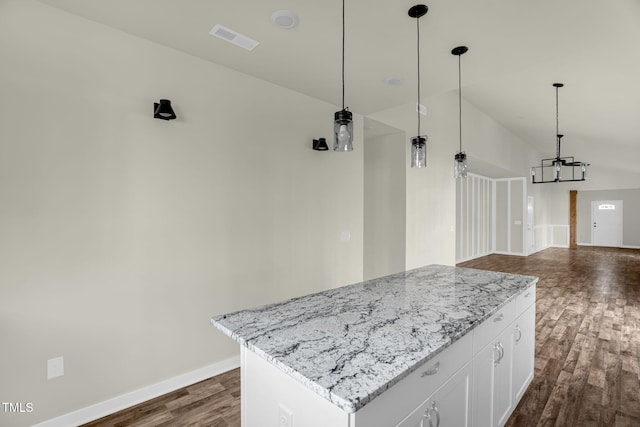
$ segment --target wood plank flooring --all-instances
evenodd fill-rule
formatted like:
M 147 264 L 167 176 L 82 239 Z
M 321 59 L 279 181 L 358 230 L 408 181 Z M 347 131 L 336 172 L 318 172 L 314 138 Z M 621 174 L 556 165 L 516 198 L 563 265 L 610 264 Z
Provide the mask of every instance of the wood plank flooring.
M 198 427 L 202 426 L 211 427 L 240 427 L 240 373 L 238 368 L 212 378 L 159 397 L 84 425 L 88 427 L 171 427 L 176 426 L 185 427 L 189 426 Z
M 535 378 L 508 422 L 506 427 L 561 426 L 587 427 L 591 426 L 640 427 L 640 250 L 580 247 L 576 249 L 551 248 L 528 257 L 492 255 L 460 264 L 467 267 L 540 276 L 537 290 Z M 155 426 L 189 426 L 240 427 L 240 370 L 234 370 L 85 425 L 94 427 Z

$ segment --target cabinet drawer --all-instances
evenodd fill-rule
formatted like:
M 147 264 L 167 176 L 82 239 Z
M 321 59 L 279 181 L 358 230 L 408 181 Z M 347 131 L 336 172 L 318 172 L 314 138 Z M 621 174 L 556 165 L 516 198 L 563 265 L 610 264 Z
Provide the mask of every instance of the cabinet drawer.
M 471 361 L 472 349 L 472 334 L 470 333 L 464 336 L 396 384 L 355 413 L 355 421 L 357 426 L 394 426 L 401 420 L 409 414 L 467 363 Z
M 512 300 L 477 327 L 473 332 L 473 354 L 476 354 L 496 337 L 510 324 L 516 319 L 516 300 Z
M 527 289 L 520 294 L 516 298 L 516 317 L 520 315 L 530 306 L 535 302 L 536 298 L 536 285 L 533 285 Z

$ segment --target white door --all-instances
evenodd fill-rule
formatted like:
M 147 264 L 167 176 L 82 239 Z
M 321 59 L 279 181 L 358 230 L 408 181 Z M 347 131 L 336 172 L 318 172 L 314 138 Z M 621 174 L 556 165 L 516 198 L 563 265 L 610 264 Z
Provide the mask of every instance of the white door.
M 527 201 L 527 254 L 531 254 L 535 252 L 535 243 L 534 220 L 534 196 L 528 196 Z
M 622 212 L 623 204 L 623 200 L 610 200 L 608 201 L 592 201 L 592 224 L 591 243 L 595 246 L 601 246 L 618 247 L 622 246 L 623 226 L 623 217 Z

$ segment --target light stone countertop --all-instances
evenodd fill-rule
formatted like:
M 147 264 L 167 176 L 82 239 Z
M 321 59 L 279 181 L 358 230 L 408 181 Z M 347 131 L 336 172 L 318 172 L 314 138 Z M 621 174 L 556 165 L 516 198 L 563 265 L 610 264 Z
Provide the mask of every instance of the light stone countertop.
M 438 265 L 432 265 L 400 273 L 260 307 L 214 317 L 211 322 L 220 330 L 346 412 L 355 412 L 467 333 L 537 281 L 536 277 Z

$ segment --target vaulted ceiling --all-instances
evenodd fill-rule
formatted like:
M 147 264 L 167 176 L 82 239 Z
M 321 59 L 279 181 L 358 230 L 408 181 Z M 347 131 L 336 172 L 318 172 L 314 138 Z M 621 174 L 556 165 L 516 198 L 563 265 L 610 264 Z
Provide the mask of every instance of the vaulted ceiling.
M 422 96 L 426 97 L 457 89 L 457 58 L 449 53 L 454 46 L 467 45 L 470 51 L 463 56 L 463 97 L 545 155 L 555 155 L 555 91 L 551 83 L 561 82 L 565 84 L 560 93 L 560 131 L 565 134 L 562 152 L 601 167 L 640 173 L 640 57 L 640 0 L 619 0 L 604 2 L 589 0 L 426 0 L 429 11 L 420 21 L 422 69 Z M 338 0 L 39 0 L 44 3 L 80 16 L 337 105 L 341 105 L 341 22 L 342 2 Z M 404 0 L 346 0 L 346 103 L 352 111 L 365 115 L 415 101 L 416 57 L 416 22 L 406 14 L 416 2 Z M 245 50 L 208 34 L 216 23 L 261 42 L 253 51 Z M 294 29 L 282 29 L 271 23 L 272 12 L 283 9 L 292 10 L 300 19 Z M 391 76 L 402 83 L 391 86 L 384 81 Z

